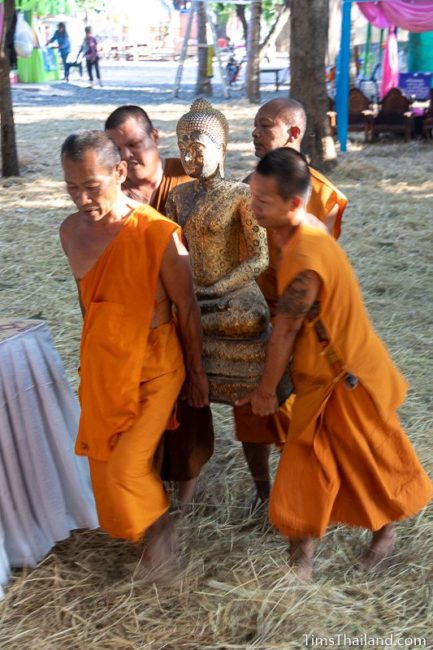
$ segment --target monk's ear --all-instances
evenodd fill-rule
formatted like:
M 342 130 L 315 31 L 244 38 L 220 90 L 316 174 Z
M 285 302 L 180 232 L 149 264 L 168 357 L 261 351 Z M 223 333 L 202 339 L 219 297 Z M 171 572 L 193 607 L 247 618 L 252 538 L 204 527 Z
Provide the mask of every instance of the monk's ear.
M 292 196 L 289 202 L 289 210 L 294 211 L 303 206 L 303 199 L 299 196 Z
M 289 137 L 288 142 L 294 142 L 298 140 L 299 140 L 301 133 L 300 129 L 298 126 L 294 125 L 295 126 L 290 126 L 289 131 Z
M 114 171 L 116 179 L 121 185 L 125 182 L 127 175 L 127 162 L 122 160 L 123 161 L 121 161 L 117 163 Z
M 160 137 L 159 130 L 156 128 L 152 128 L 152 130 L 150 136 L 154 143 L 158 146 L 159 146 L 160 141 Z

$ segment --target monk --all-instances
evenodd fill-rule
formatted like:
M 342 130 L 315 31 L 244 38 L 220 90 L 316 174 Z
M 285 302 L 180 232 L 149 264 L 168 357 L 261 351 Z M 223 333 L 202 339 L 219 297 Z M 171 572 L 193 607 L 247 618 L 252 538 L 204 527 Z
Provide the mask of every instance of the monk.
M 270 498 L 270 520 L 290 541 L 290 561 L 304 579 L 312 575 L 314 540 L 323 535 L 330 524 L 339 523 L 367 528 L 373 532 L 371 544 L 362 561 L 366 568 L 376 568 L 392 555 L 396 535 L 393 522 L 413 515 L 426 505 L 433 495 L 433 485 L 420 464 L 395 412 L 405 398 L 406 383 L 392 362 L 385 347 L 375 332 L 363 304 L 359 286 L 350 263 L 336 241 L 321 229 L 310 225 L 306 216 L 305 205 L 310 189 L 310 173 L 305 159 L 293 149 L 279 148 L 261 159 L 251 180 L 252 206 L 258 222 L 272 233 L 280 254 L 277 276 L 279 301 L 262 378 L 257 388 L 239 403 L 250 403 L 254 415 L 266 416 L 277 411 L 276 386 L 291 358 L 295 397 L 289 431 Z
M 179 185 L 193 179 L 185 173 L 180 158 L 162 158 L 159 149 L 160 137 L 149 116 L 141 107 L 132 105 L 123 105 L 114 110 L 105 121 L 105 131 L 118 148 L 122 159 L 127 163 L 127 176 L 122 186 L 125 195 L 142 203 L 146 203 L 166 217 L 166 203 L 169 192 Z M 179 399 L 177 415 L 180 426 L 174 430 L 166 432 L 158 457 L 162 477 L 167 481 L 176 481 L 179 506 L 186 511 L 192 502 L 201 468 L 209 459 L 213 453 L 214 435 L 211 411 L 209 405 L 198 410 L 192 407 L 183 399 Z
M 276 415 L 268 418 L 254 418 L 247 409 L 234 409 L 237 437 L 242 443 L 245 456 L 255 484 L 256 494 L 249 507 L 249 511 L 265 512 L 270 492 L 270 479 L 269 462 L 270 444 L 274 443 L 281 446 L 284 442 L 290 422 L 291 405 L 293 400 L 289 398 Z M 252 133 L 255 155 L 260 159 L 270 151 L 279 147 L 287 147 L 299 151 L 306 130 L 307 118 L 302 104 L 292 98 L 277 98 L 266 102 L 257 112 Z M 311 178 L 311 192 L 307 204 L 307 213 L 320 220 L 334 237 L 338 238 L 341 232 L 342 216 L 347 204 L 347 199 L 329 180 L 313 168 L 309 167 Z M 278 248 L 273 239 L 273 233 L 268 229 L 269 268 L 259 276 L 258 283 L 267 301 L 272 317 L 274 317 L 278 300 L 275 269 L 278 261 Z M 250 175 L 244 180 L 249 183 Z
M 267 152 L 280 147 L 290 147 L 300 152 L 302 141 L 306 132 L 307 118 L 304 108 L 301 103 L 291 98 L 277 98 L 267 102 L 261 106 L 256 115 L 252 134 L 255 154 L 258 158 L 262 158 Z M 324 222 L 329 232 L 337 239 L 340 235 L 343 214 L 348 202 L 343 193 L 339 190 L 322 174 L 310 166 L 311 182 L 311 192 L 307 205 L 308 211 L 320 220 Z
M 186 173 L 179 158 L 163 158 L 160 153 L 159 148 L 160 137 L 159 132 L 153 125 L 149 116 L 141 107 L 132 105 L 125 105 L 117 108 L 110 114 L 105 123 L 105 130 L 118 148 L 122 159 L 127 162 L 127 177 L 122 187 L 125 194 L 141 203 L 146 203 L 165 216 L 165 204 L 170 190 L 182 183 L 192 180 Z
M 69 136 L 62 145 L 61 156 L 67 190 L 77 208 L 62 224 L 60 230 L 61 243 L 76 281 L 84 319 L 80 353 L 80 388 L 81 415 L 75 453 L 88 457 L 92 482 L 100 525 L 109 535 L 137 542 L 144 539 L 143 566 L 155 572 L 174 560 L 175 534 L 172 519 L 167 513 L 168 499 L 161 479 L 154 467 L 154 455 L 165 428 L 173 421 L 173 410 L 185 378 L 182 346 L 185 353 L 188 401 L 197 408 L 208 404 L 208 382 L 202 367 L 201 355 L 202 339 L 200 313 L 195 299 L 188 255 L 182 244 L 180 228 L 150 207 L 129 200 L 120 189 L 126 178 L 126 165 L 113 142 L 103 132 L 85 131 Z M 178 329 L 172 319 L 172 305 L 176 306 Z

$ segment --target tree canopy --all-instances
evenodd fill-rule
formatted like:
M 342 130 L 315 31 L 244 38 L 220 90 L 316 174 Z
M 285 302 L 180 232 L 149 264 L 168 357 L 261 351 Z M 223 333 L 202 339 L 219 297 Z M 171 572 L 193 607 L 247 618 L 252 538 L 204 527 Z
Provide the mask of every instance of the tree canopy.
M 74 0 L 15 0 L 16 9 L 22 11 L 33 11 L 39 15 L 56 15 L 63 14 L 67 15 L 71 14 L 75 4 Z

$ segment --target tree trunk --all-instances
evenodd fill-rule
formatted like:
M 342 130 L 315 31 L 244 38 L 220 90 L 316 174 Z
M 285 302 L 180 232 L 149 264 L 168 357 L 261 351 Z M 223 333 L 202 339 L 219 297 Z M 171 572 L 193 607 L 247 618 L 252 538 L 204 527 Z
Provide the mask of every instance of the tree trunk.
M 19 176 L 19 169 L 16 142 L 10 79 L 10 72 L 9 55 L 6 43 L 6 35 L 13 19 L 15 9 L 14 0 L 6 0 L 2 8 L 0 4 L 0 8 L 4 11 L 3 22 L 0 32 L 0 113 L 1 135 L 1 149 L 2 171 L 2 176 Z
M 195 91 L 197 95 L 203 95 L 211 96 L 212 94 L 211 74 L 209 74 L 211 65 L 208 57 L 210 56 L 209 48 L 207 42 L 206 15 L 206 6 L 205 2 L 197 2 L 197 18 L 198 28 L 197 32 L 198 50 L 198 60 L 197 77 Z
M 250 19 L 248 27 L 247 52 L 247 64 L 245 82 L 245 97 L 252 103 L 260 103 L 261 98 L 260 93 L 259 77 L 260 61 L 259 55 L 260 49 L 260 27 L 262 8 L 262 0 L 251 0 L 251 10 Z
M 309 155 L 313 166 L 324 167 L 336 159 L 335 147 L 330 131 L 330 127 L 327 114 L 328 102 L 326 86 L 326 77 L 325 62 L 327 50 L 329 17 L 329 0 L 292 0 L 291 7 L 291 33 L 290 56 L 291 80 L 290 96 L 298 100 L 304 105 L 307 115 L 307 129 L 302 148 L 303 153 Z
M 244 38 L 245 43 L 247 43 L 248 33 L 248 24 L 245 15 L 245 5 L 236 5 L 236 14 L 240 21 L 242 25 Z

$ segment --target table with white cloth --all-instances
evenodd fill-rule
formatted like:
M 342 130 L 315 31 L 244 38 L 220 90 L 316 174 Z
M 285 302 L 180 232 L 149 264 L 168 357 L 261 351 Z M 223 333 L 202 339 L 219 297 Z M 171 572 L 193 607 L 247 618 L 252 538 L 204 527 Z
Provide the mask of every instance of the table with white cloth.
M 33 567 L 59 541 L 68 537 L 71 530 L 98 526 L 86 459 L 74 455 L 74 442 L 78 426 L 79 406 L 67 380 L 61 360 L 54 348 L 48 327 L 45 322 L 37 320 L 0 320 L 0 598 L 12 567 Z

